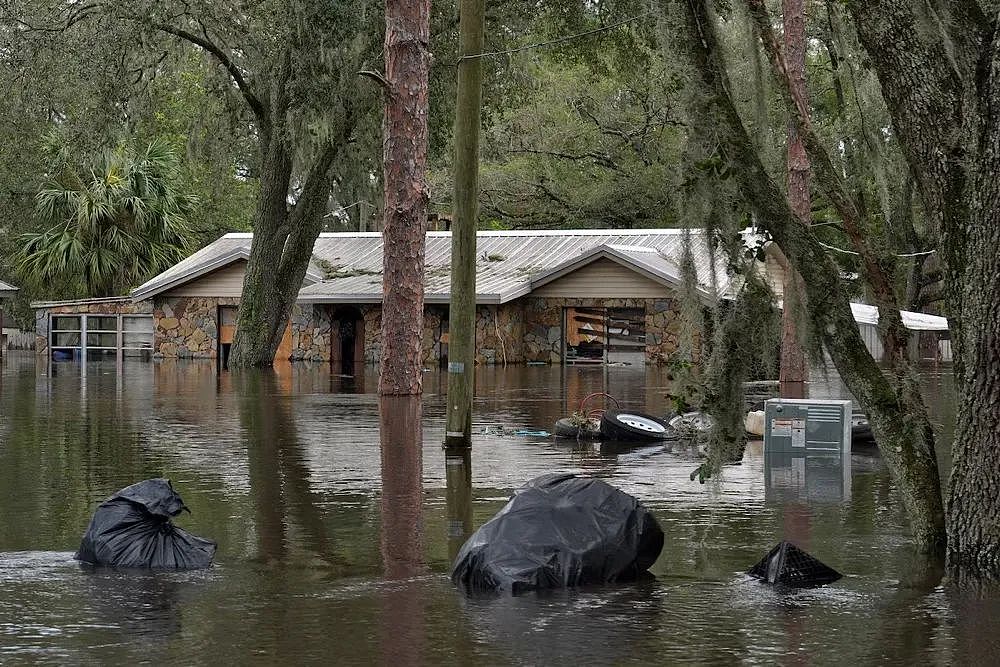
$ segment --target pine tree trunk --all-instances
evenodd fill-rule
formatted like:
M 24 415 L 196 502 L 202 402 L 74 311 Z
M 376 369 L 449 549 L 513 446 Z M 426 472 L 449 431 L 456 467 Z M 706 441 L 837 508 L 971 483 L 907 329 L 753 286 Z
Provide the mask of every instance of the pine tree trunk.
M 803 298 L 801 280 L 795 270 L 786 270 L 784 275 L 781 353 L 779 381 L 780 396 L 787 398 L 804 398 L 807 367 L 796 324 L 796 316 Z M 811 224 L 811 207 L 809 187 L 809 164 L 804 145 L 799 135 L 796 123 L 789 121 L 787 133 L 787 186 L 789 206 L 796 216 L 807 225 Z M 793 86 L 803 98 L 807 97 L 805 74 L 805 12 L 802 0 L 782 0 L 784 34 L 784 53 Z
M 419 394 L 422 390 L 422 338 L 423 322 L 425 233 L 428 196 L 426 181 L 427 144 L 428 140 L 429 0 L 387 0 L 385 46 L 387 93 L 384 121 L 384 254 L 382 324 L 382 347 L 379 393 L 383 395 Z

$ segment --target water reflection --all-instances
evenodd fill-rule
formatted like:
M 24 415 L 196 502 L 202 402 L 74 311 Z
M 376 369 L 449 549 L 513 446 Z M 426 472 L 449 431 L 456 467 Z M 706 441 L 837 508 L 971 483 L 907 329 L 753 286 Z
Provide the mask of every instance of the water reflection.
M 271 369 L 243 371 L 232 376 L 231 381 L 239 397 L 239 417 L 246 442 L 250 485 L 255 510 L 258 560 L 271 565 L 287 559 L 290 549 L 289 530 L 295 530 L 299 535 L 295 543 L 336 571 L 343 570 L 344 564 L 333 548 L 319 505 L 320 499 L 310 487 L 310 472 L 291 406 L 291 396 L 279 384 L 280 377 Z
M 443 453 L 445 372 L 428 372 L 423 404 L 404 401 L 381 406 L 372 392 L 377 384 L 371 367 L 354 369 L 364 384 L 342 384 L 327 364 L 293 364 L 272 375 L 217 373 L 212 363 L 162 361 L 123 369 L 62 367 L 52 376 L 36 368 L 32 354 L 4 358 L 0 380 L 0 663 L 119 664 L 128 662 L 250 664 L 562 664 L 791 663 L 804 657 L 815 664 L 928 663 L 991 664 L 1000 649 L 1000 595 L 997 591 L 952 589 L 911 559 L 911 541 L 898 495 L 875 451 L 851 459 L 850 493 L 821 500 L 810 492 L 768 496 L 763 455 L 750 447 L 743 462 L 702 486 L 688 477 L 699 461 L 696 452 L 659 447 L 621 448 L 512 435 L 514 428 L 547 429 L 591 391 L 607 391 L 654 415 L 665 408 L 666 378 L 653 369 L 484 368 L 477 376 L 472 455 L 458 460 Z M 667 541 L 650 583 L 493 601 L 466 600 L 446 580 L 453 553 L 473 529 L 489 519 L 527 479 L 552 471 L 588 472 L 640 498 L 662 523 Z M 159 475 L 170 477 L 194 513 L 180 520 L 184 528 L 219 541 L 218 567 L 195 577 L 91 575 L 70 560 L 96 503 L 130 482 Z M 847 576 L 831 587 L 784 596 L 743 578 L 742 573 L 782 537 L 792 538 Z M 953 408 L 948 375 L 925 376 L 936 420 L 946 423 Z M 507 434 L 482 433 L 483 425 L 506 425 Z
M 424 640 L 424 602 L 419 585 L 413 579 L 425 572 L 423 536 L 422 422 L 422 405 L 420 396 L 381 396 L 379 402 L 380 448 L 381 458 L 380 543 L 384 575 L 387 580 L 401 582 L 385 589 L 382 595 L 382 663 L 388 665 L 421 665 Z
M 472 462 L 472 453 L 470 448 L 454 448 L 445 451 L 446 497 L 448 548 L 449 562 L 453 562 L 459 550 L 474 530 L 473 525 Z

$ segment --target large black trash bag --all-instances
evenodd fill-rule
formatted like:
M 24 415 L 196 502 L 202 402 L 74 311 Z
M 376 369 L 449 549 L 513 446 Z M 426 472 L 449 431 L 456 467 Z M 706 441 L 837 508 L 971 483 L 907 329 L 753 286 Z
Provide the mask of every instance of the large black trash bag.
M 166 478 L 144 480 L 121 490 L 99 505 L 83 537 L 76 559 L 94 565 L 140 568 L 184 569 L 205 568 L 211 566 L 217 546 L 215 542 L 195 536 L 173 525 L 170 519 L 187 508 Z
M 597 479 L 583 478 L 568 474 L 548 474 L 532 480 L 516 491 L 506 506 L 469 538 L 457 555 L 451 575 L 452 581 L 469 591 L 517 593 L 532 590 L 632 580 L 655 563 L 663 547 L 663 532 L 653 516 L 633 497 Z
M 767 553 L 768 554 L 748 571 L 749 575 L 770 584 L 775 584 L 793 587 L 814 587 L 834 582 L 842 578 L 841 574 L 802 550 L 790 542 L 782 541 Z

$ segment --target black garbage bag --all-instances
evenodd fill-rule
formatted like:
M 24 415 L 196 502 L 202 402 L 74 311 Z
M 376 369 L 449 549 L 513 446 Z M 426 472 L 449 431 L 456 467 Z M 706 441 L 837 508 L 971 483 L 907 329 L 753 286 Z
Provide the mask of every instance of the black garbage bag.
M 793 587 L 814 587 L 834 582 L 842 578 L 841 574 L 807 553 L 788 541 L 782 541 L 768 552 L 768 554 L 748 571 L 749 575 L 770 584 L 775 584 Z
M 158 478 L 145 480 L 120 490 L 101 504 L 91 520 L 75 558 L 90 564 L 115 567 L 181 569 L 205 568 L 211 566 L 217 546 L 215 542 L 195 536 L 173 525 L 171 518 L 188 509 L 167 479 Z
M 632 580 L 653 565 L 662 550 L 664 539 L 663 532 L 653 516 L 633 497 L 599 480 L 567 474 L 548 474 L 532 480 L 516 491 L 506 506 L 471 536 L 458 553 L 451 574 L 452 581 L 469 591 L 521 593 L 525 591 Z

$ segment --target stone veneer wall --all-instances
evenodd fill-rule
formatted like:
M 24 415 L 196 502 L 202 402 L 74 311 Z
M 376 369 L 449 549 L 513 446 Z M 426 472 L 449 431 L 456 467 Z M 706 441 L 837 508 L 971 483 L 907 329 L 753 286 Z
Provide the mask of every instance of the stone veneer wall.
M 125 301 L 119 302 L 113 301 L 71 305 L 56 306 L 49 308 L 43 308 L 35 310 L 35 353 L 43 357 L 48 356 L 50 325 L 49 314 L 105 314 L 109 315 L 120 314 L 150 314 L 154 312 L 152 302 L 147 300 L 138 302 Z
M 293 307 L 290 319 L 292 334 L 292 345 L 291 360 L 330 361 L 332 348 L 331 342 L 337 333 L 335 324 L 332 320 L 334 309 L 330 306 L 305 304 L 297 304 Z
M 161 358 L 216 358 L 218 347 L 218 306 L 238 306 L 240 299 L 236 297 L 165 297 L 156 299 L 154 313 L 154 356 Z
M 530 361 L 558 364 L 563 362 L 563 309 L 569 307 L 644 308 L 647 335 L 646 356 L 648 363 L 665 363 L 678 348 L 681 334 L 680 304 L 676 299 L 596 299 L 528 297 L 508 304 L 476 307 L 476 363 L 481 364 L 518 364 Z M 218 336 L 217 310 L 220 305 L 238 305 L 239 298 L 178 297 L 158 300 L 154 312 L 154 350 L 157 357 L 216 357 Z M 333 318 L 334 308 L 326 305 L 295 305 L 291 317 L 293 360 L 330 361 L 333 341 L 339 336 Z M 381 307 L 377 304 L 356 305 L 364 319 L 364 361 L 370 364 L 377 363 L 381 356 Z M 424 319 L 423 364 L 433 366 L 441 359 L 441 325 L 445 310 L 441 307 L 427 306 Z
M 525 307 L 521 301 L 501 305 L 477 306 L 476 313 L 476 364 L 519 364 L 525 361 L 524 351 L 525 347 Z

